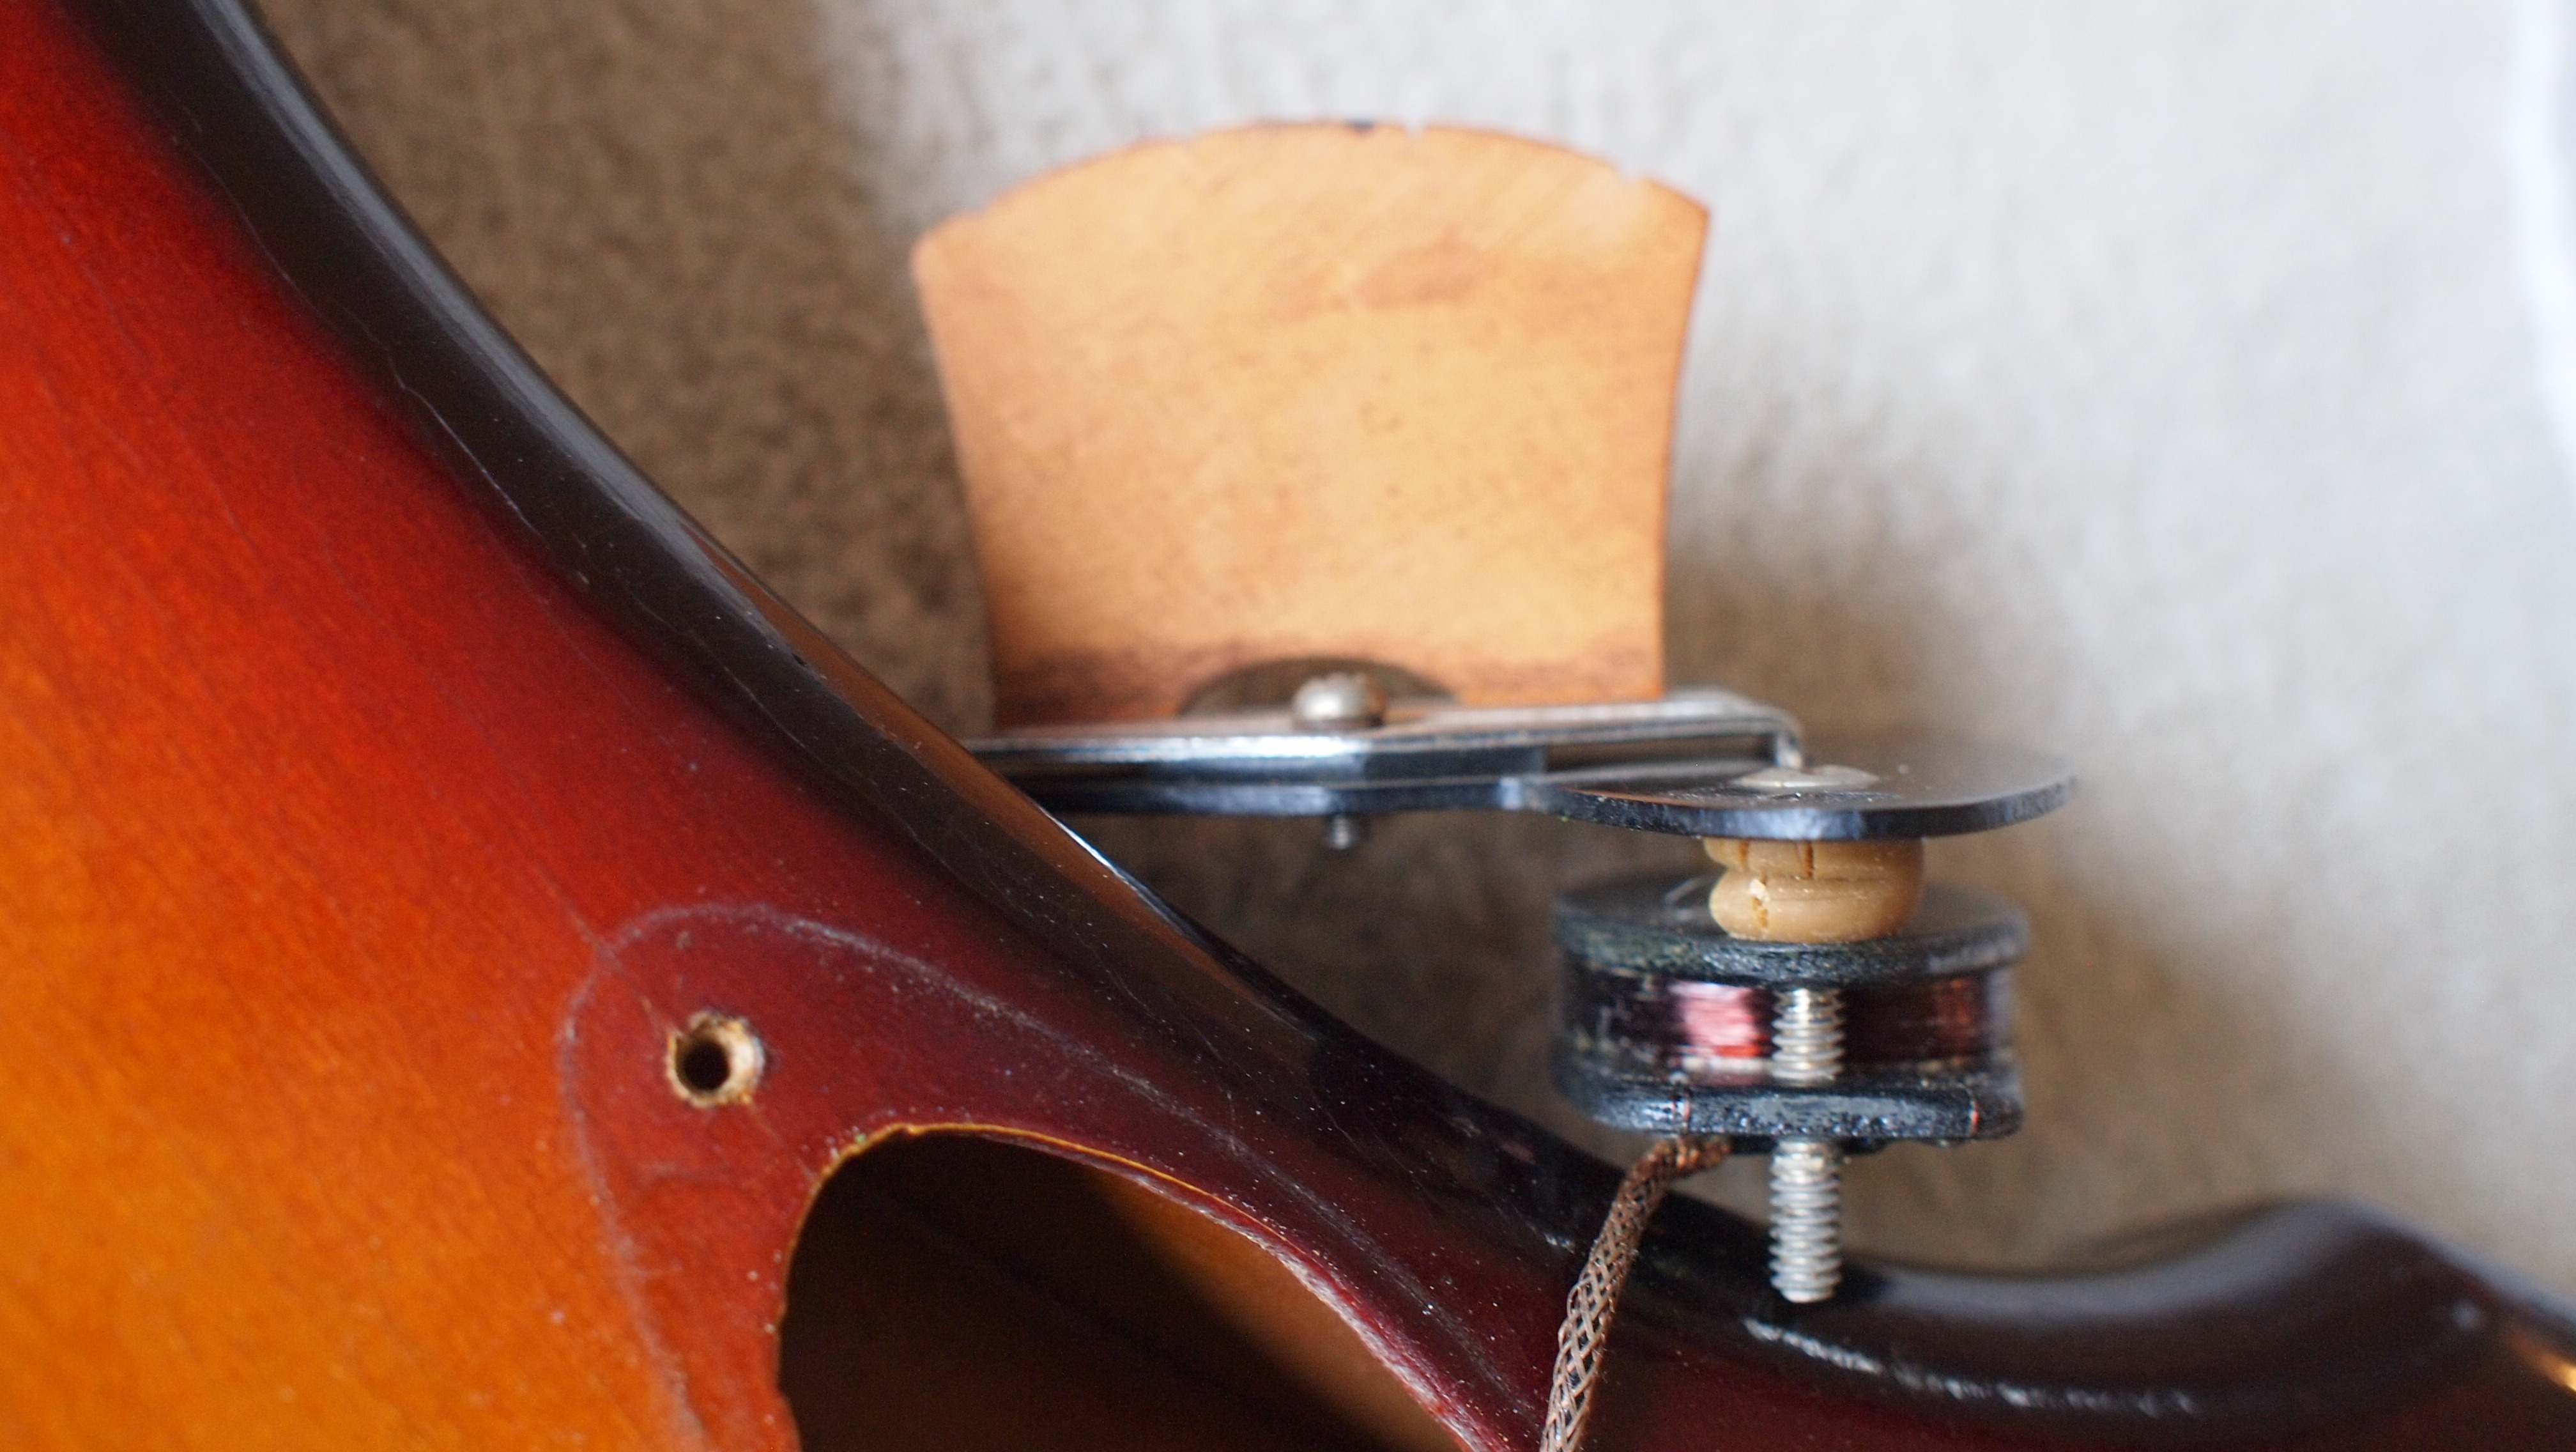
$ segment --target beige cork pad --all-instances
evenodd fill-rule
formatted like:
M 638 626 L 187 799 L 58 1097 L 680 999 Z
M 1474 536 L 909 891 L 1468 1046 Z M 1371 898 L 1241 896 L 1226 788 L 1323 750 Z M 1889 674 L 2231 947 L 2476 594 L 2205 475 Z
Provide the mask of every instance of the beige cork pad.
M 1493 133 L 1321 124 L 1256 127 L 1137 147 L 1042 177 L 927 235 L 913 257 L 960 457 L 986 590 L 1001 724 L 1142 718 L 1175 713 L 1197 688 L 1249 664 L 1318 657 L 1372 660 L 1428 677 L 1471 704 L 1640 699 L 1661 694 L 1663 528 L 1674 393 L 1706 217 L 1688 198 L 1567 150 Z

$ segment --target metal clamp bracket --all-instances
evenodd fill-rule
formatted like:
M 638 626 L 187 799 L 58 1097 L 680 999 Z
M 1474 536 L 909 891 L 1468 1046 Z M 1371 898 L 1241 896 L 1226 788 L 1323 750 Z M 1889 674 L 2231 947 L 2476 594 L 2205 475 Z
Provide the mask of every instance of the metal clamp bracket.
M 1681 835 L 1807 840 L 1943 836 L 1991 829 L 2039 815 L 2065 799 L 2072 774 L 2053 758 L 1993 745 L 1926 738 L 1806 742 L 1795 719 L 1782 710 L 1727 691 L 1700 689 L 1645 702 L 1476 709 L 1436 699 L 1399 700 L 1359 723 L 1310 724 L 1287 709 L 1111 725 L 1027 728 L 968 742 L 974 752 L 1052 811 L 1075 813 L 1341 817 L 1432 810 L 1510 810 Z

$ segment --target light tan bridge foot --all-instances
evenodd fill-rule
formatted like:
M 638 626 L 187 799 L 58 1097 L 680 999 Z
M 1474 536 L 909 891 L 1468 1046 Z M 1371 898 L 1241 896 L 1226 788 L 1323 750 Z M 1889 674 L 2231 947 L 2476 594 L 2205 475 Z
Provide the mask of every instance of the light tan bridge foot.
M 1710 858 L 1727 870 L 1710 893 L 1710 911 L 1720 926 L 1737 937 L 1768 941 L 1831 943 L 1853 941 L 1892 934 L 1910 918 L 1925 891 L 1925 855 L 1921 840 L 1789 842 L 1710 837 L 1703 842 Z

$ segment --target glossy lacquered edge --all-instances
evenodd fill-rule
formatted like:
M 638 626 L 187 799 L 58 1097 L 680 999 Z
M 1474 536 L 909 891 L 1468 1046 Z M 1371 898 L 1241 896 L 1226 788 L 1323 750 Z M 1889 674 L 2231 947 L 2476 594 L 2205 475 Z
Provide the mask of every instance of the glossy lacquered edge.
M 232 0 L 96 0 L 91 12 L 281 274 L 361 364 L 391 382 L 430 440 L 554 568 L 625 634 L 838 802 L 907 837 L 1006 914 L 1073 957 L 1104 966 L 1141 951 L 1223 957 L 1234 972 L 1258 971 L 1172 914 L 1114 868 L 1076 847 L 1064 829 L 858 665 L 774 594 L 624 457 L 497 325 L 369 173 L 249 8 Z
M 1489 1145 L 1506 1116 L 1402 1068 L 1167 912 L 857 667 L 755 581 L 609 445 L 484 314 L 368 177 L 246 10 L 226 0 L 100 0 L 92 14 L 289 285 L 410 408 L 484 499 L 608 619 L 848 810 L 919 847 L 998 915 L 1123 992 L 1140 1011 L 1182 1023 L 1270 1018 L 1268 1038 L 1346 1051 L 1425 1127 L 1421 1162 Z M 1663 1331 L 1676 1377 L 1711 1355 L 1769 1364 L 1827 1399 L 1839 1392 L 1891 1400 L 1915 1413 L 2086 1435 L 2238 1443 L 2339 1412 L 2318 1394 L 2348 1386 L 2352 1366 L 2383 1379 L 2374 1395 L 2465 1356 L 2497 1375 L 2511 1357 L 2524 1406 L 2554 1377 L 2576 1378 L 2564 1328 L 2416 1242 L 2329 1210 L 2299 1211 L 2299 1235 L 2237 1236 L 2132 1277 L 1959 1278 L 1861 1266 L 1846 1299 L 1806 1314 L 1758 1299 L 1747 1226 L 1704 1207 L 1679 1204 L 1649 1258 L 1634 1316 Z M 1510 1213 L 1571 1260 L 1607 1192 L 1607 1171 L 1546 1135 L 1530 1135 L 1542 1164 L 1519 1180 L 1548 1189 L 1512 1199 Z M 2202 1367 L 2195 1401 L 2163 1404 L 2139 1384 L 2162 1365 Z M 2313 1314 L 2358 1294 L 2377 1319 L 2365 1326 Z M 2246 1378 L 2208 1364 L 2208 1345 L 2241 1349 Z M 2404 1286 L 2379 1295 L 2370 1276 L 2402 1265 Z M 2295 1346 L 2267 1328 L 2276 1316 L 2301 1322 Z M 2351 1354 L 2303 1378 L 2311 1355 Z

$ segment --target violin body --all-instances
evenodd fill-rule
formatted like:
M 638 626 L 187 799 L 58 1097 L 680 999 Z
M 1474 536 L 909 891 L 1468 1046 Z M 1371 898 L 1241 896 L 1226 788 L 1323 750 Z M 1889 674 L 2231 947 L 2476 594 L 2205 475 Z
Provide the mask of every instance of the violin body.
M 0 955 L 20 1069 L 0 1109 L 0 1439 L 12 1446 L 891 1446 L 1529 1445 L 1565 1296 L 1618 1172 L 1378 1049 L 1156 902 L 800 622 L 618 455 L 496 329 L 384 198 L 237 4 L 11 0 L 0 78 Z M 2396 1230 L 2332 1205 L 2264 1210 L 2122 1266 L 2055 1278 L 1983 1278 L 1860 1264 L 1833 1303 L 1792 1309 L 1764 1286 L 1757 1227 L 1684 1201 L 1657 1221 L 1612 1345 L 1597 1446 L 2544 1447 L 2576 1443 L 2576 1333 L 2554 1312 Z

